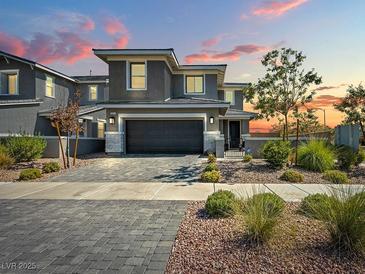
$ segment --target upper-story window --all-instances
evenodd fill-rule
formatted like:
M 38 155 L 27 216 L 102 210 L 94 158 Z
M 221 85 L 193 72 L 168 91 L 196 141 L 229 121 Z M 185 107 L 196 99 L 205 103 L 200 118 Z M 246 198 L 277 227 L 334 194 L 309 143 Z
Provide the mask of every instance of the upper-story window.
M 232 105 L 236 104 L 235 103 L 235 95 L 234 91 L 225 91 L 224 94 L 224 98 L 225 102 L 229 102 Z
M 3 95 L 17 95 L 18 93 L 18 70 L 3 70 L 1 71 L 0 72 L 0 94 Z
M 45 95 L 48 97 L 53 97 L 54 99 L 55 95 L 55 88 L 54 77 L 48 76 L 47 74 L 46 79 L 46 88 Z
M 146 67 L 146 62 L 129 62 L 128 73 L 128 89 L 133 90 L 145 90 L 146 88 L 146 78 L 147 74 Z
M 185 78 L 185 93 L 187 94 L 191 93 L 196 94 L 203 94 L 204 92 L 204 75 L 186 75 Z
M 97 99 L 97 86 L 95 85 L 90 85 L 89 88 L 89 101 L 96 101 Z

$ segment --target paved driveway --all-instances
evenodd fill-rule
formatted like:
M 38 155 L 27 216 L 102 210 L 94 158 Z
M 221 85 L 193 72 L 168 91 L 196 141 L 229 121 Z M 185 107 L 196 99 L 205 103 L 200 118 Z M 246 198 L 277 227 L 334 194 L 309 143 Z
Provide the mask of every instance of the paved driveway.
M 107 158 L 101 159 L 96 163 L 86 167 L 71 171 L 66 174 L 60 175 L 46 181 L 61 182 L 146 182 L 194 182 L 198 180 L 201 172 L 201 159 L 199 155 L 154 155 L 152 156 L 131 156 L 120 158 Z
M 47 200 L 0 200 L 0 273 L 18 273 L 25 269 L 45 273 L 163 273 L 166 266 L 177 231 L 185 210 L 186 202 L 168 201 L 105 201 Z

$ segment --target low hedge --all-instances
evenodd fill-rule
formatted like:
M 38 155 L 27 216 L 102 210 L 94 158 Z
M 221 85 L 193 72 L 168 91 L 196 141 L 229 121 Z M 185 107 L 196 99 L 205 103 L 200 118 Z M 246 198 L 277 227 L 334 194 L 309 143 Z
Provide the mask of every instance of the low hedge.
M 60 166 L 58 162 L 48 162 L 43 165 L 43 170 L 42 168 L 43 173 L 49 173 L 56 172 L 60 170 Z
M 338 170 L 329 170 L 324 172 L 323 178 L 326 180 L 336 184 L 345 184 L 350 183 L 350 180 L 348 178 L 346 173 Z
M 27 168 L 29 169 L 25 169 L 20 173 L 19 180 L 31 180 L 35 179 L 40 178 L 42 177 L 41 170 L 37 168 Z
M 16 162 L 25 162 L 35 160 L 41 158 L 42 155 L 46 146 L 46 140 L 38 136 L 31 136 L 23 135 L 21 136 L 13 136 L 6 138 L 4 143 L 7 149 L 10 156 L 14 158 Z
M 207 200 L 205 205 L 205 209 L 210 217 L 227 217 L 231 215 L 233 213 L 233 209 L 235 200 L 235 196 L 232 192 L 225 190 L 220 190 L 210 195 Z
M 288 170 L 286 170 L 280 177 L 280 179 L 286 181 L 295 183 L 302 182 L 303 182 L 304 178 L 304 175 L 297 171 L 290 169 Z
M 221 176 L 219 171 L 214 170 L 212 171 L 206 171 L 202 173 L 201 178 L 203 182 L 217 183 L 219 180 Z

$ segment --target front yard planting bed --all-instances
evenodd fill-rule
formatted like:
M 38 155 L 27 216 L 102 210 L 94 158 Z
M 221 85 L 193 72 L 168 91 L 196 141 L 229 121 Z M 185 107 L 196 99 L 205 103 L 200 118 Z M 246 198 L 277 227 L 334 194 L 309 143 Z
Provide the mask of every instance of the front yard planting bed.
M 218 219 L 209 218 L 204 209 L 204 202 L 190 202 L 184 218 L 180 226 L 172 252 L 165 273 L 364 273 L 365 261 L 364 257 L 348 256 L 338 257 L 329 245 L 329 237 L 321 222 L 306 217 L 297 213 L 299 203 L 287 203 L 275 235 L 267 244 L 260 246 L 254 246 L 244 238 L 244 230 L 234 218 Z
M 249 163 L 245 163 L 242 161 L 219 161 L 218 166 L 221 173 L 221 178 L 220 183 L 235 184 L 253 184 L 251 183 L 264 184 L 272 183 L 281 184 L 289 183 L 288 182 L 281 180 L 280 177 L 286 169 L 277 169 L 270 167 L 268 163 L 260 159 L 254 159 Z M 307 171 L 301 168 L 296 167 L 290 168 L 297 171 L 304 175 L 303 184 L 327 184 L 331 182 L 323 179 L 323 174 L 319 172 L 315 172 Z M 363 165 L 353 169 L 348 175 L 351 184 L 365 184 L 365 166 Z
M 28 162 L 15 163 L 8 169 L 0 169 L 0 182 L 14 182 L 18 181 L 21 171 L 31 168 L 39 168 L 41 171 L 45 163 L 54 162 L 58 162 L 61 168 L 60 170 L 56 172 L 46 173 L 42 173 L 42 177 L 37 179 L 27 181 L 27 182 L 32 181 L 47 181 L 47 179 L 56 176 L 68 171 L 63 168 L 63 164 L 62 159 L 46 158 L 42 158 L 40 159 Z M 99 160 L 103 160 L 100 158 L 109 157 L 104 153 L 94 153 L 96 154 L 91 154 L 79 156 L 76 162 L 76 166 L 71 168 L 73 169 L 82 167 L 87 166 Z M 72 157 L 70 160 L 72 164 Z

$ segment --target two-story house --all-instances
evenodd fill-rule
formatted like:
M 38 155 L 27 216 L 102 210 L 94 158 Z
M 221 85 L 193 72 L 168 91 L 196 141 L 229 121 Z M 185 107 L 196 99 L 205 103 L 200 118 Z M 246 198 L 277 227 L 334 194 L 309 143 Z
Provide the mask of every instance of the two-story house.
M 34 134 L 40 134 L 44 136 L 52 136 L 56 135 L 56 131 L 51 125 L 49 118 L 53 110 L 61 106 L 66 106 L 70 99 L 74 98 L 77 90 L 80 90 L 81 94 L 80 103 L 80 119 L 83 123 L 84 130 L 83 135 L 87 137 L 95 137 L 104 138 L 105 116 L 105 112 L 102 107 L 95 105 L 100 101 L 104 101 L 108 96 L 108 81 L 107 76 L 95 76 L 71 77 L 59 72 L 33 61 L 1 51 L 0 52 L 0 135 L 17 134 L 21 133 Z
M 242 144 L 242 135 L 249 133 L 249 121 L 256 114 L 243 111 L 244 91 L 245 84 L 233 83 L 224 83 L 226 65 L 180 65 L 176 57 L 173 49 L 94 49 L 94 54 L 107 63 L 109 68 L 109 95 L 107 101 L 97 104 L 105 108 L 107 124 L 106 135 L 106 153 L 201 153 L 215 150 L 215 140 L 224 136 L 227 148 L 239 148 Z

